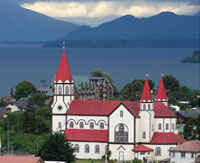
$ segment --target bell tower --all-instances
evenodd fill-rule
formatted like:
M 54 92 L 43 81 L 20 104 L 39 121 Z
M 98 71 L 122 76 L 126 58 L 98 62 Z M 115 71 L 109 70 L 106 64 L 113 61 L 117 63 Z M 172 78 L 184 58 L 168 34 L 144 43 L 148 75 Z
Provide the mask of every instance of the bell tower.
M 74 83 L 70 69 L 66 55 L 65 47 L 65 43 L 63 43 L 63 50 L 59 66 L 57 71 L 56 76 L 54 80 L 54 93 L 53 102 L 51 106 L 52 110 L 52 132 L 64 131 L 66 128 L 66 113 L 69 108 L 69 107 L 71 103 L 73 99 L 74 101 Z

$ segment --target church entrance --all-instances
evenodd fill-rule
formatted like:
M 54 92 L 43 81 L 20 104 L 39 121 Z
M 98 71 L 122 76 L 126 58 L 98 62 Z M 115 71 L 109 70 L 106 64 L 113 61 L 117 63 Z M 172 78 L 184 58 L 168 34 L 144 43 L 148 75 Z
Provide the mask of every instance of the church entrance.
M 124 159 L 124 152 L 123 151 L 119 151 L 119 161 L 123 161 Z

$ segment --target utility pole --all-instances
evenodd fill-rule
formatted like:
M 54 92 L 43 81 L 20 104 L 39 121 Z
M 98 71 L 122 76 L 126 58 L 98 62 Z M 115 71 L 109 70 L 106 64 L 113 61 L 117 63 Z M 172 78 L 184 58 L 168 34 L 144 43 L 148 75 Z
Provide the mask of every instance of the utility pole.
M 7 122 L 7 129 L 8 141 L 8 155 L 10 152 L 9 153 L 10 148 L 10 144 L 9 131 L 9 122 Z

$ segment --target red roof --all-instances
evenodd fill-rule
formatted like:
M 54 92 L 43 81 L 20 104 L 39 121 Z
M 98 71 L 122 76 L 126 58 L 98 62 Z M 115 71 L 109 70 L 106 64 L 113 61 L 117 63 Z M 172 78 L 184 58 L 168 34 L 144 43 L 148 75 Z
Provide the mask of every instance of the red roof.
M 164 118 L 171 117 L 172 119 L 172 117 L 176 118 L 176 115 L 164 104 L 160 102 L 154 102 L 154 107 L 155 117 L 158 118 Z
M 156 96 L 155 100 L 158 101 L 167 100 L 167 97 L 164 85 L 163 80 L 163 79 L 161 76 L 160 82 Z
M 198 156 L 195 161 L 196 162 L 200 162 L 200 156 Z
M 139 145 L 135 147 L 131 150 L 134 151 L 141 152 L 139 151 L 146 152 L 152 151 L 154 150 L 143 145 Z
M 142 94 L 141 99 L 140 101 L 144 101 L 145 99 L 145 102 L 150 101 L 148 100 L 153 101 L 151 94 L 151 92 L 147 77 L 146 77 L 144 86 Z
M 93 100 L 73 100 L 68 111 L 67 112 L 68 115 L 96 115 L 107 116 L 116 108 L 121 104 L 124 104 L 125 106 L 133 115 L 138 116 L 139 111 L 140 107 L 140 106 L 139 102 L 127 101 L 111 101 Z
M 108 140 L 108 130 L 101 130 L 85 129 L 66 129 L 65 132 L 65 136 L 66 136 L 68 140 L 73 141 L 87 141 L 91 142 L 95 141 L 100 142 L 107 142 Z
M 72 82 L 73 79 L 72 76 L 68 62 L 66 55 L 65 49 L 63 49 L 63 51 L 59 66 L 55 79 L 55 80 L 57 83 L 60 79 L 63 83 L 64 82 L 67 80 L 70 82 Z
M 171 144 L 184 143 L 185 141 L 181 136 L 172 132 L 154 132 L 154 134 L 150 143 L 151 144 Z
M 39 157 L 34 157 L 20 156 L 0 156 L 0 162 L 3 163 L 38 163 L 38 161 L 41 161 L 41 163 L 43 162 L 41 158 Z

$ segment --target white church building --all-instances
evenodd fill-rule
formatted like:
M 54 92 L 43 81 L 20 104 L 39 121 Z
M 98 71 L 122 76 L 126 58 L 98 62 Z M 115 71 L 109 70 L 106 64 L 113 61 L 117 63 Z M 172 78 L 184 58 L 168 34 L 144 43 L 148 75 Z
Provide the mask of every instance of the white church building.
M 146 78 L 142 94 L 140 101 L 109 101 L 87 100 L 74 100 L 74 83 L 66 55 L 65 48 L 63 51 L 59 66 L 54 82 L 54 96 L 52 106 L 52 132 L 56 132 L 61 131 L 65 133 L 66 137 L 73 145 L 75 149 L 76 158 L 87 159 L 100 159 L 109 150 L 112 152 L 111 159 L 122 160 L 132 160 L 136 158 L 146 162 L 151 162 L 169 158 L 169 149 L 176 146 L 181 143 L 186 142 L 183 138 L 177 134 L 176 125 L 176 116 L 168 107 L 168 101 L 163 82 L 162 77 L 161 78 L 156 97 L 153 100 L 147 78 Z

